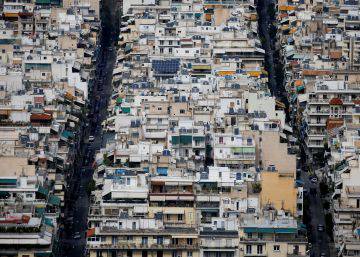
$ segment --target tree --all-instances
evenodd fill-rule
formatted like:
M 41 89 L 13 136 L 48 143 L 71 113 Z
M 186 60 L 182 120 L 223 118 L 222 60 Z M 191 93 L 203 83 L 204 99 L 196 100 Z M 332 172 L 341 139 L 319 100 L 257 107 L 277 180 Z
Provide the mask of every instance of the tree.
M 88 183 L 87 188 L 87 194 L 90 195 L 92 191 L 94 191 L 96 188 L 96 184 L 94 180 L 93 179 Z
M 260 183 L 258 182 L 257 182 L 252 185 L 253 191 L 253 193 L 260 193 L 262 189 L 262 187 Z

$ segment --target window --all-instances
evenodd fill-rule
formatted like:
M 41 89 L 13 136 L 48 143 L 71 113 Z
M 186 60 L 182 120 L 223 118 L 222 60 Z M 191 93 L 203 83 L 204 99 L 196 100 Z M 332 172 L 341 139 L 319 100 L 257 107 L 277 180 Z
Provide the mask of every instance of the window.
M 250 240 L 252 237 L 252 233 L 248 233 L 247 235 Z
M 143 245 L 147 245 L 148 243 L 148 237 L 142 237 L 142 243 Z
M 252 252 L 252 245 L 246 245 L 246 254 L 251 254 Z
M 132 251 L 128 250 L 127 253 L 127 257 L 132 257 L 133 255 L 132 256 Z
M 178 214 L 178 221 L 182 221 L 183 219 L 183 214 Z
M 273 248 L 274 251 L 280 251 L 280 245 L 274 245 Z
M 2 49 L 2 53 L 5 53 L 5 49 Z
M 160 111 L 162 110 L 162 107 L 159 107 L 157 108 L 159 112 Z
M 223 137 L 219 137 L 219 143 L 222 144 L 223 142 Z
M 178 242 L 178 238 L 172 238 L 172 244 L 174 245 L 178 245 L 179 241 Z
M 132 241 L 133 240 L 133 236 L 127 236 L 127 241 Z
M 263 245 L 257 245 L 257 254 L 262 254 L 263 252 Z
M 180 109 L 180 114 L 185 114 L 185 110 L 184 109 Z
M 160 53 L 163 54 L 164 53 L 164 49 L 162 48 L 160 48 Z
M 164 43 L 164 41 L 162 40 L 160 40 L 160 45 L 163 45 Z
M 170 55 L 171 53 L 172 55 L 173 50 L 174 49 L 170 48 L 168 50 Z
M 148 257 L 148 252 L 146 251 L 142 251 L 142 257 Z
M 130 178 L 126 178 L 126 184 L 129 185 L 130 185 Z
M 163 243 L 163 237 L 162 236 L 158 236 L 157 239 L 157 244 L 158 244 L 162 245 Z
M 299 246 L 298 245 L 294 245 L 293 255 L 294 253 L 294 255 L 298 255 L 299 253 Z
M 263 239 L 263 234 L 261 233 L 259 233 L 258 236 L 259 239 Z
M 31 194 L 26 194 L 26 198 L 32 198 L 34 196 Z
M 193 255 L 194 254 L 190 251 L 187 251 L 187 257 L 192 257 Z
M 187 243 L 188 245 L 192 245 L 193 243 L 193 239 L 191 238 L 187 238 Z
M 42 73 L 42 76 L 45 76 L 45 73 Z

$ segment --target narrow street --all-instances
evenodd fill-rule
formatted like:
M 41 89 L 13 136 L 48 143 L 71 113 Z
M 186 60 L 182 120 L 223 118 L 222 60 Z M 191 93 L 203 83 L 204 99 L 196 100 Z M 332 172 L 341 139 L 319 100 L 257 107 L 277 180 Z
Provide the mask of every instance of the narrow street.
M 263 49 L 265 50 L 265 66 L 268 72 L 269 79 L 269 83 L 268 83 L 271 93 L 277 97 L 282 95 L 281 89 L 277 83 L 276 78 L 275 66 L 274 59 L 274 43 L 275 39 L 272 39 L 270 35 L 270 30 L 272 22 L 272 18 L 269 14 L 269 5 L 274 1 L 270 0 L 266 0 L 262 1 L 258 1 L 257 9 L 259 16 L 259 31 L 261 40 L 263 45 Z
M 304 188 L 307 193 L 305 197 L 307 202 L 304 206 L 304 216 L 310 217 L 307 225 L 309 242 L 310 244 L 310 257 L 327 256 L 331 256 L 329 245 L 330 241 L 328 236 L 326 233 L 324 211 L 322 205 L 319 184 L 310 182 L 309 173 L 307 172 L 313 168 L 310 160 L 308 159 L 309 155 L 304 149 L 305 148 L 304 143 L 300 141 L 301 147 L 300 163 L 298 164 L 298 168 L 301 169 L 300 179 L 304 181 Z M 279 58 L 280 58 L 278 50 L 276 47 L 276 37 L 272 33 L 274 34 L 274 29 L 272 24 L 276 19 L 270 15 L 276 15 L 275 11 L 273 7 L 276 0 L 266 0 L 262 1 L 258 1 L 259 31 L 265 53 L 266 62 L 265 66 L 268 72 L 269 78 L 268 86 L 271 92 L 277 99 L 282 101 L 287 105 L 286 91 L 284 87 L 284 81 L 283 68 Z M 289 113 L 287 113 L 287 117 L 289 117 Z
M 87 217 L 89 205 L 89 197 L 88 192 L 93 172 L 92 166 L 95 154 L 105 143 L 106 136 L 102 131 L 101 123 L 107 116 L 107 105 L 112 92 L 112 71 L 116 58 L 115 41 L 118 36 L 116 31 L 118 10 L 117 9 L 117 0 L 107 0 L 102 1 L 101 16 L 101 37 L 96 65 L 96 76 L 93 83 L 89 89 L 89 111 L 87 120 L 84 121 L 80 152 L 75 159 L 73 176 L 68 183 L 69 186 L 66 191 L 65 210 L 65 215 L 59 231 L 59 248 L 54 250 L 56 256 L 73 257 L 85 256 L 87 222 Z M 94 137 L 93 142 L 89 142 L 89 137 Z
M 308 236 L 309 243 L 311 244 L 310 253 L 310 257 L 314 257 L 321 256 L 321 254 L 325 254 L 325 256 L 330 256 L 330 249 L 329 245 L 330 241 L 328 236 L 326 232 L 324 210 L 322 204 L 321 196 L 319 188 L 319 183 L 314 183 L 310 181 L 310 177 L 308 172 L 306 172 L 308 169 L 308 165 L 306 162 L 307 155 L 304 150 L 302 150 L 301 159 L 301 180 L 305 182 L 304 188 L 307 192 L 304 197 L 307 202 L 307 210 L 304 210 L 309 217 L 307 222 Z M 323 226 L 323 231 L 320 230 L 318 225 Z

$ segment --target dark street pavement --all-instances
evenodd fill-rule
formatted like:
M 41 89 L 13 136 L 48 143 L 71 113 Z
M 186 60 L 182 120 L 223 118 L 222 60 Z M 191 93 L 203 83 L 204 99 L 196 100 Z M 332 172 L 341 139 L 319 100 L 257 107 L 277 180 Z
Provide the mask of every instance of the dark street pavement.
M 65 194 L 65 215 L 59 233 L 59 243 L 58 248 L 54 251 L 56 256 L 71 257 L 76 257 L 85 256 L 86 237 L 87 225 L 87 217 L 89 205 L 88 186 L 92 178 L 93 171 L 92 167 L 96 153 L 101 147 L 105 145 L 106 138 L 110 137 L 102 132 L 101 122 L 107 118 L 107 109 L 108 101 L 112 93 L 112 74 L 114 63 L 116 59 L 115 40 L 117 38 L 115 26 L 115 21 L 117 0 L 106 0 L 102 2 L 102 25 L 100 46 L 96 64 L 96 76 L 91 88 L 89 86 L 89 112 L 87 120 L 84 121 L 80 152 L 76 158 L 74 164 L 74 175 L 67 182 L 69 186 Z M 94 136 L 94 142 L 89 142 L 89 136 Z

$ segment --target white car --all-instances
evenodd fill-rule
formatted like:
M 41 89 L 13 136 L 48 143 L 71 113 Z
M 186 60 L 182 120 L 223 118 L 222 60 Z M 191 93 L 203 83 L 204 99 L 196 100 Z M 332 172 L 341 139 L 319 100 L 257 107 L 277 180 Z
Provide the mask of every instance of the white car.
M 89 136 L 89 142 L 93 142 L 95 138 L 93 137 L 95 136 Z
M 317 183 L 318 181 L 317 177 L 313 177 L 309 180 L 313 183 Z
M 72 237 L 75 239 L 80 239 L 81 237 L 80 233 L 79 232 L 75 232 L 74 236 Z

